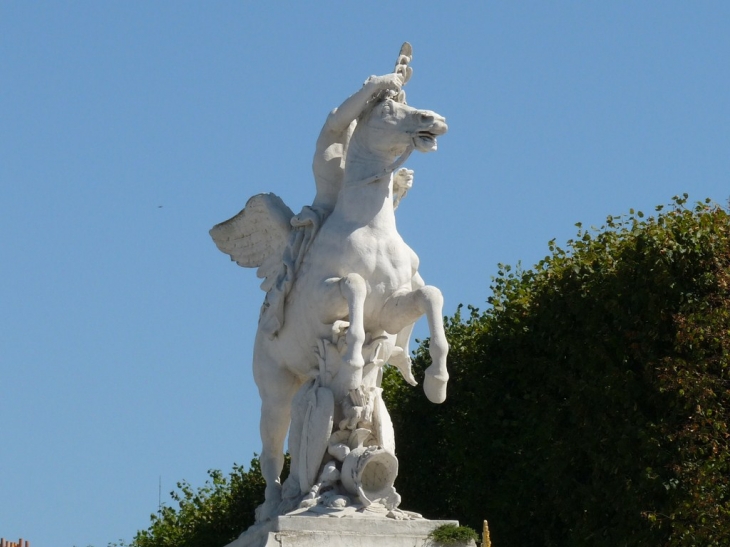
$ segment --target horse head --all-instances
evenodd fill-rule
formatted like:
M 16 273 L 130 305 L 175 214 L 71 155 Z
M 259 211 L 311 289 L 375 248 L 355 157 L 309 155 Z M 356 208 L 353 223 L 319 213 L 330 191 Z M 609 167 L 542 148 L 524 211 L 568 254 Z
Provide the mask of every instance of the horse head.
M 428 152 L 437 150 L 437 137 L 446 133 L 448 128 L 444 117 L 430 110 L 420 110 L 390 98 L 384 98 L 365 111 L 359 120 L 353 138 L 378 155 L 395 157 L 401 155 L 410 147 L 421 152 Z

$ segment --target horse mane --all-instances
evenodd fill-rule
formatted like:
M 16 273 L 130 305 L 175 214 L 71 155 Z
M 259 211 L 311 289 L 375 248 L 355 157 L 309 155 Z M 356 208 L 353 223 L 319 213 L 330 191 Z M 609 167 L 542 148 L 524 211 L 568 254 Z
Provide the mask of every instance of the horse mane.
M 399 92 L 391 89 L 385 89 L 374 95 L 367 103 L 357 118 L 357 122 L 359 123 L 369 115 L 376 106 L 388 99 L 396 100 L 398 96 Z

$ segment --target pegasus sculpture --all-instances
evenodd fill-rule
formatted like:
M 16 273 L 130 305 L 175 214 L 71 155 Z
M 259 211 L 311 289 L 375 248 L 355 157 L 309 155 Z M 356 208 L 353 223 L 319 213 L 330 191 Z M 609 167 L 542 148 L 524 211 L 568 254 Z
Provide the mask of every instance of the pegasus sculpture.
M 391 485 L 397 471 L 392 426 L 380 394 L 383 363 L 396 365 L 408 382 L 416 385 L 410 369 L 408 342 L 415 321 L 425 314 L 429 325 L 431 366 L 425 372 L 424 391 L 431 402 L 442 403 L 446 396 L 448 346 L 442 320 L 443 297 L 438 289 L 425 284 L 418 273 L 419 259 L 397 232 L 394 210 L 412 182 L 412 171 L 399 168 L 413 151 L 426 152 L 437 150 L 437 138 L 448 131 L 444 118 L 433 111 L 416 109 L 406 104 L 403 87 L 412 75 L 410 44 L 402 47 L 394 73 L 368 79 L 361 89 L 330 114 L 318 139 L 313 166 L 318 195 L 297 216 L 274 194 L 254 195 L 238 215 L 214 227 L 210 232 L 217 246 L 241 266 L 256 268 L 266 293 L 254 345 L 253 370 L 261 399 L 261 469 L 266 482 L 266 499 L 256 512 L 258 523 L 277 515 L 318 506 L 334 508 L 380 504 L 393 514 L 401 500 Z M 280 480 L 286 434 L 292 459 L 291 474 L 282 487 Z

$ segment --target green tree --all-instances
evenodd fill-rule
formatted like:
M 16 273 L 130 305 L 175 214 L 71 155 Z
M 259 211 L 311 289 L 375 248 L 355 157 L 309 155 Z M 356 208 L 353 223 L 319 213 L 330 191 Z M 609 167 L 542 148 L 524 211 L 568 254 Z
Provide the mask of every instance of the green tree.
M 419 390 L 410 389 L 391 369 L 385 377 L 387 403 L 396 429 L 400 474 L 396 485 L 407 507 L 433 518 L 457 518 L 479 530 L 482 519 L 489 519 L 494 545 L 545 546 L 730 546 L 730 435 L 727 428 L 730 409 L 730 226 L 727 211 L 708 202 L 687 209 L 685 194 L 667 208 L 657 207 L 658 215 L 647 218 L 640 212 L 610 218 L 600 229 L 584 230 L 581 225 L 565 251 L 550 241 L 550 254 L 529 271 L 501 265 L 486 312 L 471 308 L 465 318 L 460 311 L 448 321 L 450 382 L 448 400 L 440 407 L 430 405 Z M 427 340 L 418 348 L 414 366 L 419 375 L 429 363 Z
M 408 387 L 392 369 L 386 372 L 383 385 L 396 432 L 400 470 L 397 486 L 407 507 L 433 518 L 457 518 L 478 529 L 487 518 L 495 545 L 519 545 L 523 547 L 619 546 L 714 547 L 730 545 L 730 377 L 730 218 L 725 210 L 705 203 L 686 209 L 686 195 L 652 218 L 639 212 L 608 220 L 601 229 L 582 230 L 563 250 L 550 241 L 550 254 L 530 271 L 501 265 L 486 312 L 469 307 L 465 318 L 461 309 L 446 323 L 451 347 L 449 399 L 440 407 L 429 404 L 420 391 Z M 256 459 L 248 471 L 237 465 L 227 479 L 218 471 L 209 471 L 210 480 L 197 491 L 184 481 L 172 495 L 178 507 L 163 507 L 146 530 L 138 532 L 130 547 L 200 547 L 226 544 L 252 523 L 255 506 L 263 499 L 264 482 Z M 420 374 L 429 363 L 427 340 L 418 347 L 414 368 Z
M 231 474 L 226 478 L 220 470 L 209 470 L 209 479 L 203 486 L 196 490 L 184 481 L 177 483 L 178 490 L 170 493 L 177 507 L 163 506 L 159 512 L 151 515 L 151 524 L 148 529 L 138 532 L 133 541 L 126 547 L 199 547 L 222 546 L 232 541 L 243 531 L 253 524 L 255 508 L 263 501 L 264 495 L 265 483 L 260 470 L 258 458 L 252 460 L 248 472 L 242 466 L 234 464 Z M 283 475 L 288 475 L 288 458 Z

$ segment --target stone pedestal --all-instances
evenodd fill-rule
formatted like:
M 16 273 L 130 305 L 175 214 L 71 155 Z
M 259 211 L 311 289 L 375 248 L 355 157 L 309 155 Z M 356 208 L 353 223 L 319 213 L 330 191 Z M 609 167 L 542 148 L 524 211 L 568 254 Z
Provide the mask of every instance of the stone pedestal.
M 325 515 L 312 516 L 296 515 L 285 515 L 254 527 L 225 547 L 431 547 L 434 543 L 426 537 L 434 529 L 445 524 L 459 524 L 455 521 L 418 519 L 414 520 L 396 520 L 388 518 L 335 518 Z

